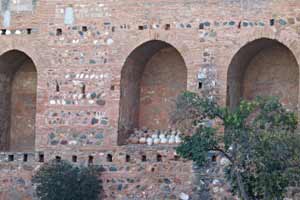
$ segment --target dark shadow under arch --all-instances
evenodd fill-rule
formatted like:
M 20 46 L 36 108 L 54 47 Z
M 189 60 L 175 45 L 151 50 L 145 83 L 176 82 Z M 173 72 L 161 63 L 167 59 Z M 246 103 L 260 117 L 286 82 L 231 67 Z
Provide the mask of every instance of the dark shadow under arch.
M 26 152 L 33 151 L 35 144 L 35 125 L 36 103 L 37 79 L 37 73 L 35 65 L 30 57 L 23 52 L 18 50 L 12 50 L 5 53 L 0 56 L 0 135 L 0 151 Z
M 169 113 L 176 97 L 187 88 L 187 71 L 185 63 L 179 52 L 171 45 L 165 42 L 157 40 L 152 40 L 141 45 L 134 50 L 132 52 L 127 58 L 121 72 L 120 99 L 119 127 L 118 130 L 118 144 L 125 144 L 128 137 L 133 131 L 134 128 L 139 128 L 146 127 L 152 129 L 164 129 L 168 128 L 169 118 Z
M 299 87 L 299 67 L 296 59 L 290 49 L 283 44 L 273 39 L 262 38 L 253 41 L 247 44 L 238 51 L 233 58 L 228 69 L 227 80 L 227 105 L 232 109 L 236 107 L 241 99 L 252 99 L 258 96 L 278 96 L 286 107 L 291 109 L 296 110 L 298 105 Z

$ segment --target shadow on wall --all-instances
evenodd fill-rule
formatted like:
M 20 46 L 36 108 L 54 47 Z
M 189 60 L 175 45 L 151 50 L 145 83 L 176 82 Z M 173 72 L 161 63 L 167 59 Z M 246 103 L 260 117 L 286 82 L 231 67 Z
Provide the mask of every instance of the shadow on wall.
M 187 88 L 187 71 L 185 63 L 179 52 L 171 45 L 162 41 L 154 40 L 145 43 L 135 49 L 127 58 L 121 73 L 121 78 L 120 111 L 118 137 L 118 144 L 125 144 L 128 137 L 134 128 L 141 128 L 146 127 L 150 129 L 167 129 L 169 125 L 169 113 L 176 97 Z
M 283 104 L 288 108 L 295 111 L 297 108 L 299 93 L 299 67 L 295 57 L 291 51 L 291 50 L 281 43 L 275 40 L 263 38 L 251 42 L 241 48 L 233 58 L 228 70 L 227 81 L 227 105 L 232 109 L 236 107 L 241 99 L 252 99 L 258 96 L 278 96 Z
M 0 150 L 4 151 L 25 152 L 34 150 L 35 136 L 35 125 L 36 103 L 37 77 L 37 72 L 33 61 L 23 52 L 17 50 L 13 50 L 7 52 L 0 56 L 0 115 Z

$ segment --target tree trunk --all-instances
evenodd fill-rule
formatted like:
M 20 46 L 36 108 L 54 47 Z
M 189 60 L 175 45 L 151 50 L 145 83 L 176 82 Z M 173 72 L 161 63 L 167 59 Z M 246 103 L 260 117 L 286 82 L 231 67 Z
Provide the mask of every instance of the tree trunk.
M 236 163 L 234 162 L 233 163 L 231 174 L 231 178 L 233 178 L 233 175 L 234 173 L 237 179 L 237 183 L 240 194 L 243 199 L 244 200 L 250 200 L 250 199 L 247 193 L 246 193 L 244 184 L 241 176 L 236 166 Z M 237 144 L 235 143 L 233 144 L 232 145 L 232 152 L 233 162 L 234 160 L 235 161 L 237 152 Z
M 269 194 L 266 190 L 266 187 L 265 189 L 264 196 L 264 200 L 267 200 L 271 198 L 269 198 Z
M 236 173 L 236 174 L 238 186 L 240 193 L 243 199 L 244 200 L 250 200 L 245 190 L 245 188 L 240 174 L 237 170 Z

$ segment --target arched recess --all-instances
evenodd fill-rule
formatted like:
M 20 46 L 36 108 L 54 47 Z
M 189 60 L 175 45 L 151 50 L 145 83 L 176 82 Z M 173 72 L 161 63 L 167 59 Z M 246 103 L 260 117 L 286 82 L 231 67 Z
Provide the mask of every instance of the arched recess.
M 169 125 L 169 117 L 176 98 L 180 93 L 186 90 L 187 86 L 187 69 L 184 61 L 180 53 L 171 45 L 165 42 L 157 40 L 152 40 L 141 45 L 134 50 L 127 58 L 121 72 L 120 99 L 119 127 L 118 134 L 118 144 L 125 144 L 128 137 L 134 128 L 139 128 L 146 127 L 150 129 L 167 129 Z
M 9 151 L 20 152 L 33 151 L 35 144 L 35 126 L 36 104 L 37 80 L 37 73 L 35 65 L 30 57 L 25 54 L 24 52 L 16 50 L 12 50 L 5 53 L 0 56 L 0 130 L 0 151 Z
M 279 97 L 282 103 L 288 108 L 296 111 L 298 105 L 299 89 L 299 67 L 296 59 L 290 49 L 283 44 L 273 39 L 262 38 L 253 41 L 247 44 L 238 51 L 233 58 L 229 67 L 227 77 L 227 105 L 232 109 L 236 107 L 241 99 L 252 99 L 258 96 L 275 96 Z

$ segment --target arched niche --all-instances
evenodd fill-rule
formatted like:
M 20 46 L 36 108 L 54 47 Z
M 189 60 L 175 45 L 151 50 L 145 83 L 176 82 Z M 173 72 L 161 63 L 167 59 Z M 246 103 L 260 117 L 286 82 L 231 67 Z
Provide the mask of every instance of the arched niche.
M 167 129 L 169 126 L 170 113 L 173 108 L 176 97 L 187 88 L 187 69 L 184 61 L 180 53 L 171 45 L 165 42 L 157 40 L 152 40 L 141 45 L 134 50 L 127 58 L 121 72 L 120 99 L 119 129 L 118 132 L 118 144 L 122 144 L 126 143 L 126 140 L 134 128 L 141 128 L 146 127 L 150 129 Z
M 298 105 L 299 89 L 299 67 L 296 59 L 290 49 L 283 44 L 274 39 L 261 38 L 263 39 L 258 39 L 247 44 L 238 51 L 233 58 L 229 67 L 227 77 L 227 105 L 232 109 L 237 106 L 241 99 L 246 99 L 251 100 L 258 96 L 275 96 L 279 97 L 282 103 L 288 108 L 296 111 Z
M 35 142 L 35 125 L 36 103 L 37 81 L 37 73 L 35 65 L 30 57 L 21 51 L 16 50 L 12 50 L 5 53 L 0 56 L 0 130 L 0 150 L 2 151 L 25 152 L 34 150 Z

